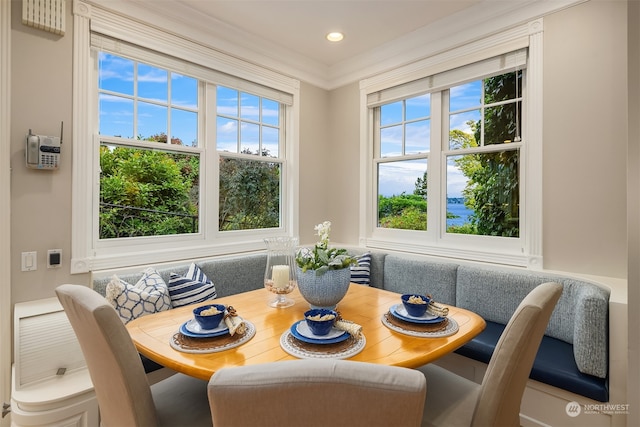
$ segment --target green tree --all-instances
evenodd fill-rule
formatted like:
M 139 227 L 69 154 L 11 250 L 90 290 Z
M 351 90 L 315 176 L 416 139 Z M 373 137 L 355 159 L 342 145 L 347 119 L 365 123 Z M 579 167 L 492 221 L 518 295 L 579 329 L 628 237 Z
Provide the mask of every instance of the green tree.
M 278 227 L 280 215 L 280 163 L 230 158 L 220 158 L 219 211 L 219 230 L 236 230 L 266 228 Z M 270 151 L 264 150 L 261 156 L 268 157 Z M 248 150 L 242 150 L 243 154 L 253 154 Z
M 386 228 L 394 228 L 416 230 L 426 230 L 427 224 L 427 203 L 423 196 L 416 194 L 407 195 L 409 194 L 402 193 L 401 195 L 396 195 L 388 197 L 379 195 L 378 200 L 378 216 L 380 226 Z
M 465 155 L 456 159 L 456 164 L 468 179 L 467 187 L 462 191 L 465 198 L 465 205 L 474 211 L 470 221 L 477 228 L 477 234 L 510 237 L 519 237 L 519 150 L 505 150 L 499 152 Z M 516 107 L 516 103 L 511 103 L 485 109 L 484 120 L 484 139 L 485 145 L 500 143 L 506 144 L 514 140 L 517 135 L 520 109 Z M 516 82 L 521 89 L 522 72 L 506 74 L 485 79 L 485 105 L 514 98 Z M 470 124 L 473 131 L 473 140 L 480 141 L 483 128 L 480 121 Z M 460 139 L 460 148 L 466 148 L 465 144 L 473 144 L 471 140 Z M 455 134 L 454 139 L 462 137 Z
M 415 184 L 415 188 L 413 194 L 416 195 L 420 196 L 424 198 L 424 200 L 427 200 L 428 192 L 428 175 L 426 170 L 423 175 L 423 177 L 418 177 L 416 180 Z
M 487 145 L 507 143 L 515 140 L 519 135 L 519 124 L 521 121 L 521 114 L 520 101 L 490 107 L 485 109 L 484 136 L 484 144 Z M 522 71 L 518 71 L 504 74 L 484 79 L 484 104 L 490 104 L 515 99 L 518 95 L 522 93 Z M 479 141 L 480 127 L 478 126 L 476 130 L 476 140 Z
M 113 147 L 101 145 L 100 150 L 101 175 L 100 180 L 100 197 L 101 205 L 99 218 L 100 238 L 109 238 L 189 233 L 197 231 L 197 218 L 198 210 L 197 197 L 192 197 L 192 191 L 199 174 L 199 159 L 192 155 L 117 146 Z

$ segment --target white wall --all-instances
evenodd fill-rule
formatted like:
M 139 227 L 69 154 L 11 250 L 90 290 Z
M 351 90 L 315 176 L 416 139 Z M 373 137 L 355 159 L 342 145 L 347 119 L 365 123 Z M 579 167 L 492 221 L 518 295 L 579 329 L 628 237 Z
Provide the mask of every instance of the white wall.
M 544 53 L 543 214 L 543 252 L 545 269 L 625 279 L 627 274 L 626 209 L 627 92 L 626 77 L 626 1 L 589 1 L 544 18 Z M 346 193 L 331 199 L 331 215 L 345 220 L 334 228 L 333 240 L 357 245 L 358 216 L 357 206 L 350 203 L 357 195 L 357 171 L 348 166 L 356 164 L 358 140 L 358 118 L 353 110 L 358 106 L 358 83 L 331 92 L 331 123 L 333 148 L 339 157 L 333 170 L 336 182 L 345 183 Z M 350 163 L 345 167 L 344 163 L 347 158 Z
M 360 166 L 359 149 L 360 136 L 358 124 L 360 115 L 359 108 L 359 101 L 360 91 L 356 83 L 331 91 L 330 96 L 329 113 L 331 136 L 328 155 L 331 167 L 330 184 L 332 189 L 340 189 L 331 192 L 329 208 L 333 224 L 331 240 L 353 244 L 357 244 L 359 231 L 358 227 L 359 213 L 359 184 Z
M 627 82 L 626 73 L 626 3 L 619 1 L 590 1 L 544 18 L 544 124 L 543 251 L 545 268 L 605 276 L 627 278 L 626 217 Z
M 72 150 L 75 142 L 71 140 L 72 118 L 72 47 L 73 37 L 71 11 L 71 2 L 67 2 L 66 35 L 60 36 L 26 26 L 21 23 L 22 3 L 18 0 L 12 0 L 12 54 L 11 63 L 12 87 L 11 110 L 11 259 L 12 301 L 17 302 L 54 296 L 53 289 L 61 283 L 88 283 L 89 275 L 70 276 L 71 230 L 71 190 Z M 64 139 L 59 170 L 54 172 L 26 169 L 24 157 L 24 139 L 30 127 L 34 133 L 49 135 L 60 135 L 60 121 L 64 121 Z M 21 272 L 21 260 L 20 253 L 26 251 L 37 251 L 38 270 L 30 272 Z M 62 249 L 62 267 L 55 269 L 46 269 L 46 249 Z
M 300 135 L 299 196 L 299 224 L 300 244 L 310 244 L 316 241 L 314 226 L 322 221 L 330 219 L 329 210 L 331 189 L 329 184 L 330 176 L 334 170 L 329 153 L 331 129 L 329 117 L 329 95 L 326 91 L 302 82 L 301 87 Z

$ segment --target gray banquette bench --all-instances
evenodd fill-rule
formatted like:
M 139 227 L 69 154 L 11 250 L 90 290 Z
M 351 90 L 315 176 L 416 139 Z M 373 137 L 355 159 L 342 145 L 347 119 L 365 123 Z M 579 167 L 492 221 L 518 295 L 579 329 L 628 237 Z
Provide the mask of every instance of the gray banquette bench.
M 477 337 L 455 352 L 487 364 L 506 324 L 520 302 L 535 286 L 548 281 L 560 282 L 564 287 L 562 295 L 553 313 L 533 366 L 530 378 L 602 402 L 609 401 L 608 376 L 608 313 L 609 291 L 589 282 L 568 277 L 507 268 L 478 266 L 459 263 L 420 259 L 373 250 L 370 260 L 370 285 L 398 293 L 430 293 L 436 301 L 469 309 L 481 315 L 487 323 L 486 329 Z M 219 297 L 262 288 L 266 259 L 266 254 L 251 254 L 197 261 L 195 262 L 214 283 Z M 183 275 L 187 271 L 190 261 L 179 267 L 158 267 L 157 271 L 168 284 L 171 271 Z M 96 276 L 93 281 L 93 288 L 104 295 L 110 277 Z M 119 278 L 133 284 L 142 276 L 138 274 L 118 274 Z M 160 367 L 156 364 L 143 358 L 147 372 Z

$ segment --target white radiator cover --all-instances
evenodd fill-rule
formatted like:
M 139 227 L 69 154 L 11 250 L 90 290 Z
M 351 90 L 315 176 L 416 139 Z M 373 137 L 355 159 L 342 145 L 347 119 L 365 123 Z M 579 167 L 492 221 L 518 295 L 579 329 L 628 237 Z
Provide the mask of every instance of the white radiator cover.
M 14 363 L 12 368 L 11 423 L 12 427 L 99 427 L 99 411 L 90 376 L 79 343 L 64 311 L 56 297 L 34 301 L 14 304 Z
M 18 390 L 33 384 L 82 369 L 86 369 L 86 363 L 78 341 L 65 313 L 57 299 L 52 298 L 44 300 L 16 304 L 14 310 L 14 343 L 15 383 Z

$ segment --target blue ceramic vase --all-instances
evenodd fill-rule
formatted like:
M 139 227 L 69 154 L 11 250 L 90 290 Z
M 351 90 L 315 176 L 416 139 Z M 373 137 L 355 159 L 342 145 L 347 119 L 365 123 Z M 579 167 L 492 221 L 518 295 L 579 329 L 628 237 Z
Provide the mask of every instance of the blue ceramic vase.
M 351 272 L 349 267 L 337 270 L 329 270 L 321 275 L 316 275 L 316 270 L 308 270 L 302 273 L 302 269 L 296 266 L 298 287 L 300 292 L 311 308 L 321 308 L 334 310 L 339 302 L 344 298 L 349 288 Z

